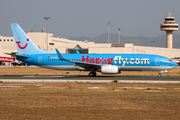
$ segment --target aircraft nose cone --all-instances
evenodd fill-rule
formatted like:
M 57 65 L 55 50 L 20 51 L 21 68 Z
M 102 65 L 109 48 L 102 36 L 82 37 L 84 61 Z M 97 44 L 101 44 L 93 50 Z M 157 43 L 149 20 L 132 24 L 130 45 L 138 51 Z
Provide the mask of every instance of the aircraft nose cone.
M 171 66 L 177 67 L 178 65 L 178 64 L 172 61 L 171 62 Z

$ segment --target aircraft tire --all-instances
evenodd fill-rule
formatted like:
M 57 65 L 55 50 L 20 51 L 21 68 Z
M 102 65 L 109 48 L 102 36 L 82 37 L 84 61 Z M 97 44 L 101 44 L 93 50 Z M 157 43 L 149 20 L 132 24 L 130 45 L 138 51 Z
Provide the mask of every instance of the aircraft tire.
M 158 73 L 158 77 L 161 77 L 163 75 L 159 74 Z
M 93 72 L 90 72 L 89 75 L 89 77 L 93 77 L 94 76 Z
M 96 72 L 90 72 L 89 75 L 91 77 L 95 77 L 96 76 Z

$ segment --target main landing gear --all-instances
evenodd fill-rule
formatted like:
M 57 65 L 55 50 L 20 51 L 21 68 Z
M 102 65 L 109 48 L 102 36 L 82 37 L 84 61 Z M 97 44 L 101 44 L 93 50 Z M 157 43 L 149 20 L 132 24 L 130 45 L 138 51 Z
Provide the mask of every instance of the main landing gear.
M 92 72 L 90 72 L 89 75 L 91 77 L 95 77 L 96 76 L 96 72 L 94 71 Z

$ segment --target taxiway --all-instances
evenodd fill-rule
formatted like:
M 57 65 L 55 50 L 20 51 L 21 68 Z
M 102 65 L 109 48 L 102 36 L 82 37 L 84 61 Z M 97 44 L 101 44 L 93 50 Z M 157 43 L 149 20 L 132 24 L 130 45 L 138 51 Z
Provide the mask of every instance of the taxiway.
M 180 77 L 178 76 L 164 76 L 160 77 L 154 76 L 99 76 L 95 77 L 83 76 L 63 75 L 65 76 L 53 75 L 54 76 L 48 75 L 1 75 L 0 77 L 0 81 L 5 82 L 101 82 L 99 83 L 106 82 L 111 82 L 114 80 L 118 80 L 118 82 L 133 83 L 180 83 Z

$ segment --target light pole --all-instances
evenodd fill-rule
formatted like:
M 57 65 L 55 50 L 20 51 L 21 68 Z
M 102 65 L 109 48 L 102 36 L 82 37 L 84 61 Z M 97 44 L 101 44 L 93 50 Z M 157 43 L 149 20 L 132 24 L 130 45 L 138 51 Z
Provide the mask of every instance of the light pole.
M 119 28 L 119 45 L 120 43 L 120 32 L 121 28 Z
M 48 19 L 49 21 L 50 17 L 44 17 L 44 18 L 47 22 L 47 52 L 48 50 Z
M 109 28 L 110 22 L 108 22 L 108 45 L 109 43 Z
M 155 43 L 155 41 L 151 41 L 152 45 L 153 48 L 153 43 Z

